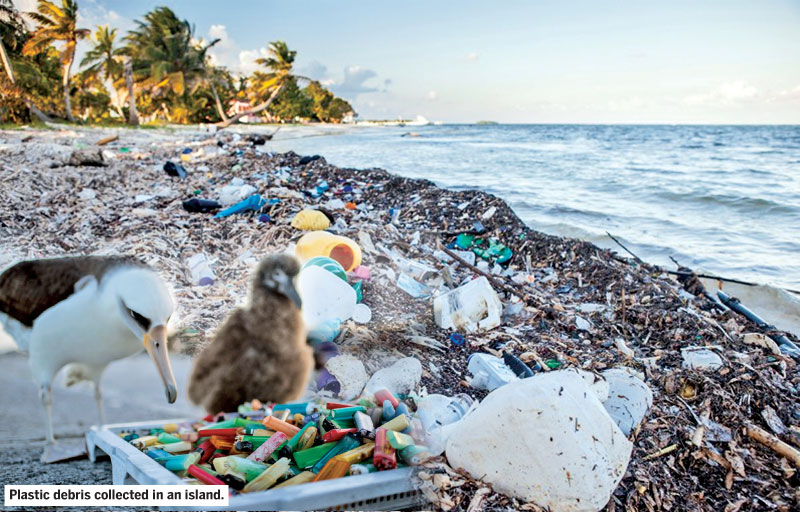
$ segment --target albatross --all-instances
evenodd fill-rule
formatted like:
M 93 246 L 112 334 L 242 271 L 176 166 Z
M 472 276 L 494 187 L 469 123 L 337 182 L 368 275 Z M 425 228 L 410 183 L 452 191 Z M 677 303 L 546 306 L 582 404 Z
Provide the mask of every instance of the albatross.
M 22 261 L 5 270 L 0 276 L 0 323 L 22 351 L 28 351 L 31 373 L 40 388 L 40 395 L 48 420 L 48 441 L 54 444 L 51 385 L 55 376 L 66 365 L 68 385 L 80 380 L 92 381 L 101 424 L 105 423 L 100 385 L 103 372 L 109 363 L 146 349 L 154 363 L 165 387 L 168 402 L 173 403 L 177 397 L 177 390 L 167 351 L 167 325 L 174 308 L 172 298 L 163 282 L 153 269 L 137 259 L 125 257 L 80 256 Z

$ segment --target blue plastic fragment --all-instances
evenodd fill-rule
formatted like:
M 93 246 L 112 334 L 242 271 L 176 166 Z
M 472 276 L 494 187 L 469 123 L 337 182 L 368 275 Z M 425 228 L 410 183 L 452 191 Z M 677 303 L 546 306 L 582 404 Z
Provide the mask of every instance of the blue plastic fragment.
M 259 194 L 254 194 L 254 195 L 221 211 L 214 216 L 217 218 L 223 218 L 234 214 L 252 211 L 257 211 L 266 204 L 266 200 L 262 198 Z

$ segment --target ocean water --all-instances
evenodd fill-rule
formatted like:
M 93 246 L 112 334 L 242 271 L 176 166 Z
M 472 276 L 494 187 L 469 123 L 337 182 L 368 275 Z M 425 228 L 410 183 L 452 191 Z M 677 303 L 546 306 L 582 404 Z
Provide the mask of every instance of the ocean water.
M 379 167 L 404 176 L 429 179 L 442 186 L 458 189 L 477 188 L 502 196 L 525 222 L 539 231 L 581 238 L 623 252 L 605 233 L 610 232 L 645 260 L 674 270 L 670 255 L 689 267 L 729 277 L 800 290 L 800 126 L 493 125 L 443 125 L 394 127 L 348 127 L 325 129 L 283 129 L 277 134 L 269 149 L 321 155 L 335 165 L 358 168 Z

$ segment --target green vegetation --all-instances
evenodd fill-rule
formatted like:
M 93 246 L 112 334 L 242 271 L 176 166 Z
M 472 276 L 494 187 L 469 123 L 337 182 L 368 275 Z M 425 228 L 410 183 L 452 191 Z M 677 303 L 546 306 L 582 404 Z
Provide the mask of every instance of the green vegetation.
M 207 52 L 220 40 L 205 42 L 196 38 L 194 26 L 166 7 L 156 7 L 135 23 L 137 27 L 123 36 L 109 26 L 97 26 L 94 31 L 76 26 L 78 4 L 76 0 L 60 0 L 60 6 L 49 0 L 38 0 L 37 12 L 25 13 L 18 12 L 10 0 L 0 0 L 0 124 L 58 120 L 104 124 L 216 123 L 223 128 L 241 120 L 277 122 L 339 122 L 355 114 L 351 105 L 311 79 L 294 74 L 293 67 L 296 54 L 283 40 L 269 43 L 267 57 L 254 61 L 264 68 L 248 76 L 240 76 L 213 63 Z M 72 70 L 78 43 L 90 45 L 75 74 Z

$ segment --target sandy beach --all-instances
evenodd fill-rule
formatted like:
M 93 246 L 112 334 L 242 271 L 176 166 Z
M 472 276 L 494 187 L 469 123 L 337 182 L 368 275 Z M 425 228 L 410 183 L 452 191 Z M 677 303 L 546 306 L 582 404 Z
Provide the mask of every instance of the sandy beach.
M 369 374 L 404 356 L 416 356 L 423 364 L 422 387 L 431 393 L 469 393 L 479 400 L 487 393 L 469 388 L 466 357 L 471 353 L 510 350 L 531 364 L 552 359 L 561 367 L 597 372 L 624 364 L 641 373 L 654 391 L 654 405 L 630 439 L 634 445 L 630 464 L 609 505 L 634 510 L 659 507 L 717 511 L 755 494 L 779 510 L 789 510 L 798 497 L 795 476 L 775 453 L 745 436 L 743 426 L 763 423 L 763 410 L 770 407 L 789 425 L 800 412 L 795 395 L 800 380 L 794 360 L 744 342 L 743 334 L 763 331 L 730 312 L 723 313 L 686 293 L 678 282 L 654 267 L 638 264 L 583 241 L 540 234 L 525 226 L 503 200 L 481 192 L 444 190 L 427 181 L 402 178 L 380 169 L 341 169 L 327 164 L 323 158 L 301 165 L 299 155 L 271 153 L 270 144 L 252 145 L 245 127 L 214 134 L 195 129 L 114 129 L 16 130 L 0 132 L 0 235 L 5 241 L 1 261 L 72 254 L 135 254 L 153 266 L 167 279 L 178 305 L 171 341 L 177 351 L 188 353 L 210 336 L 228 312 L 245 299 L 251 266 L 264 254 L 286 250 L 300 235 L 288 223 L 305 206 L 325 206 L 348 186 L 358 209 L 334 209 L 338 233 L 357 239 L 363 231 L 380 247 L 363 250 L 373 276 L 365 284 L 364 301 L 372 310 L 372 320 L 363 325 L 348 323 L 338 341 L 340 350 L 362 360 Z M 430 300 L 412 298 L 397 286 L 398 265 L 392 254 L 424 263 L 443 273 L 446 266 L 432 254 L 470 229 L 479 218 L 487 231 L 514 252 L 508 267 L 483 271 L 507 308 L 501 328 L 467 335 L 465 344 L 457 345 L 433 321 Z M 89 467 L 87 460 L 46 467 L 38 477 L 21 472 L 26 463 L 36 467 L 44 431 L 38 400 L 23 357 L 13 353 L 2 356 L 3 419 L 0 426 L 14 463 L 6 468 L 3 481 L 68 483 L 109 481 L 108 464 Z M 166 404 L 153 366 L 142 356 L 120 362 L 106 373 L 106 403 L 110 421 L 131 421 L 200 414 L 182 395 L 177 404 Z M 212 198 L 235 177 L 254 185 L 264 197 L 280 199 L 265 209 L 270 221 L 249 214 L 222 219 L 184 211 L 180 202 L 190 197 Z M 56 436 L 79 436 L 94 420 L 94 409 L 88 389 L 60 389 L 56 389 Z M 483 483 L 460 475 L 459 485 L 429 489 L 437 508 L 464 510 Z M 694 445 L 700 416 L 725 427 L 736 447 L 722 455 Z M 683 368 L 681 348 L 691 345 L 711 347 L 724 360 L 724 370 L 707 373 Z M 102 148 L 106 167 L 66 166 L 71 153 L 114 133 L 120 138 Z M 199 251 L 209 255 L 217 280 L 213 286 L 193 286 L 185 260 Z M 185 148 L 190 148 L 186 182 L 167 176 L 161 168 L 166 160 L 178 161 Z M 498 493 L 490 493 L 483 506 L 490 509 L 533 507 Z M 454 264 L 451 278 L 458 282 L 478 273 L 471 266 Z M 175 353 L 179 386 L 185 379 L 191 360 Z M 317 198 L 304 193 L 326 180 L 332 191 Z M 747 472 L 733 471 L 730 460 L 742 460 Z M 142 375 L 134 382 L 124 378 L 128 374 Z M 432 471 L 447 462 L 439 458 Z

